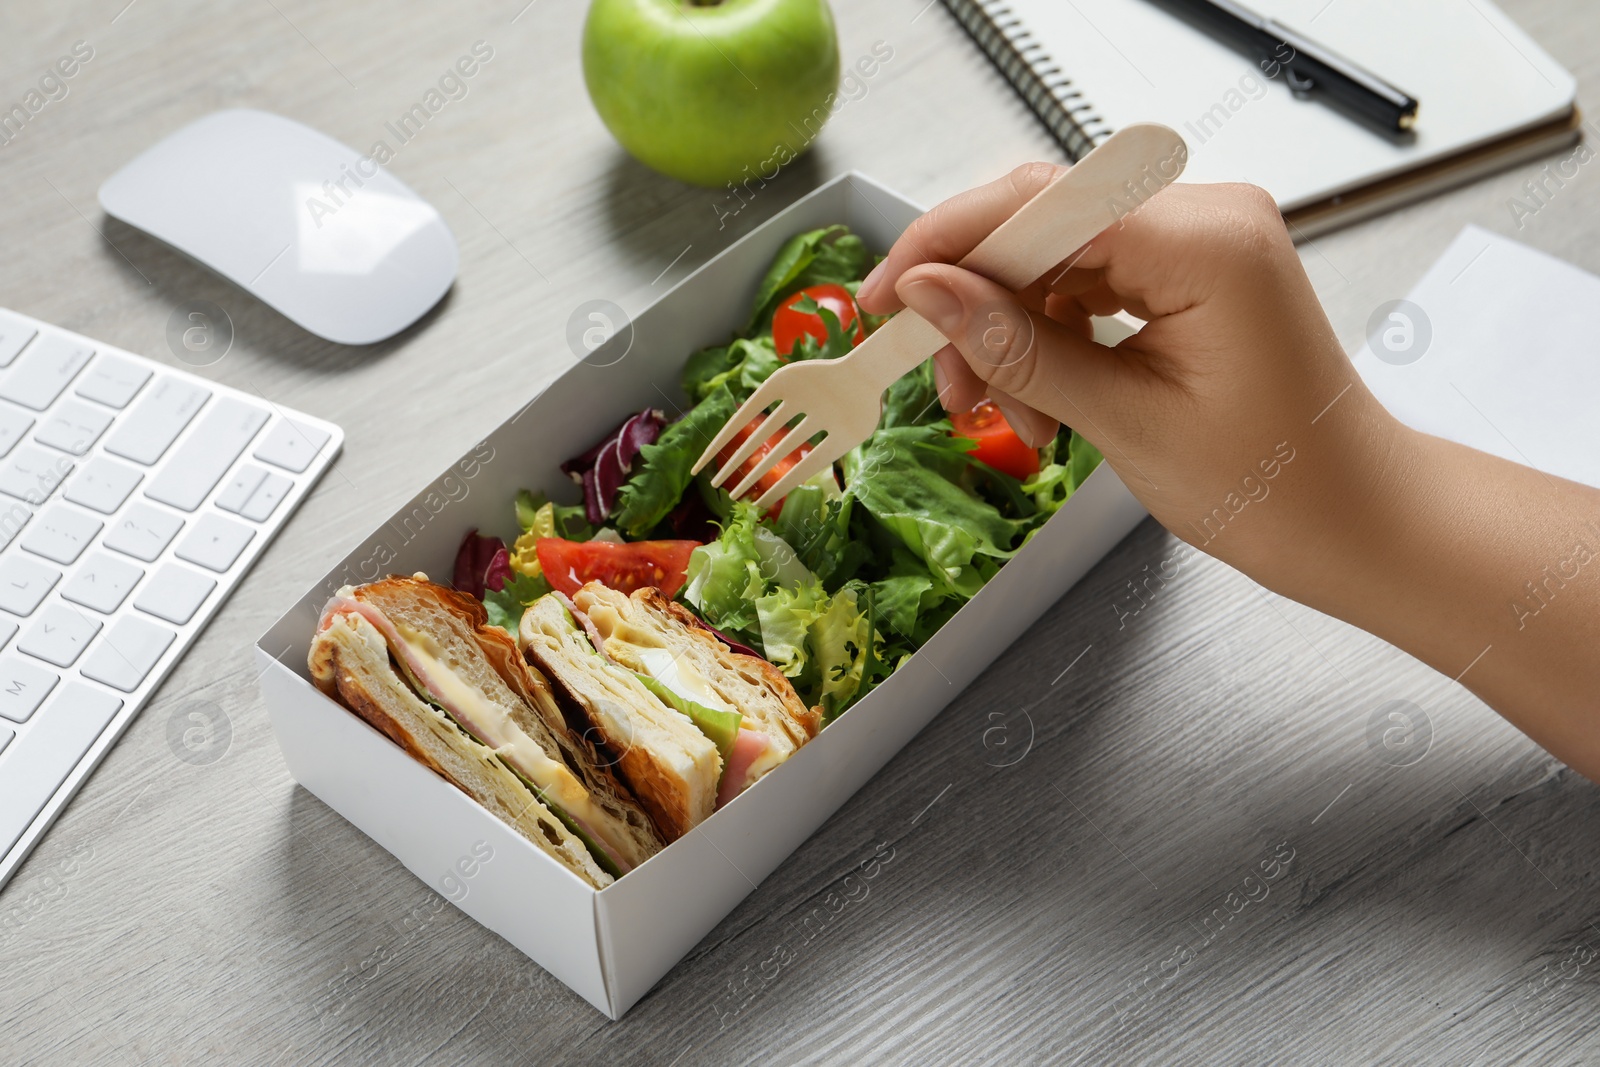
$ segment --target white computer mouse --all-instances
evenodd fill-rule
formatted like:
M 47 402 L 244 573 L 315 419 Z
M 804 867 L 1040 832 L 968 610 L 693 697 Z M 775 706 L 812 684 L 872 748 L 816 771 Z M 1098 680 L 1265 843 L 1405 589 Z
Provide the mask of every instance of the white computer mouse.
M 120 169 L 99 190 L 99 202 L 106 213 L 156 237 L 231 280 L 313 334 L 342 344 L 369 344 L 395 335 L 425 314 L 450 288 L 460 263 L 456 241 L 438 211 L 374 160 L 296 121 L 260 110 L 236 109 L 212 113 L 172 133 Z

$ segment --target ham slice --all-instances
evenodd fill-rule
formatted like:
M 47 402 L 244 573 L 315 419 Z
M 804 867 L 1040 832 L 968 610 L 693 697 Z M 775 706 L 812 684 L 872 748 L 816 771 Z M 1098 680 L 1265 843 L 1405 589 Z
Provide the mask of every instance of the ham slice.
M 770 747 L 769 738 L 763 733 L 742 728 L 738 732 L 724 768 L 715 808 L 719 809 L 743 791 L 750 784 L 747 780 L 751 767 Z

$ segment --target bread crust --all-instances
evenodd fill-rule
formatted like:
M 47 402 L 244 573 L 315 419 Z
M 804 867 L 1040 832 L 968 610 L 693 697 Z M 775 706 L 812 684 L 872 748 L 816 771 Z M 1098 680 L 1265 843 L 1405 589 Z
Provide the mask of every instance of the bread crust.
M 487 624 L 487 612 L 477 599 L 419 577 L 392 577 L 351 590 L 347 596 L 379 611 L 394 624 L 407 624 L 444 642 L 440 650 L 454 669 L 494 703 L 544 753 L 570 769 L 589 799 L 608 822 L 590 826 L 625 868 L 641 865 L 666 845 L 651 817 L 589 744 L 570 729 L 543 675 L 527 665 L 511 636 L 501 628 Z
M 558 698 L 567 703 L 611 753 L 622 776 L 668 842 L 678 839 L 712 813 L 722 764 L 717 748 L 680 713 L 663 704 L 631 674 L 600 656 L 567 617 L 566 607 L 552 594 L 530 605 L 519 626 L 518 642 L 527 661 L 550 681 Z
M 336 616 L 313 640 L 307 662 L 315 684 L 445 780 L 462 791 L 597 890 L 611 883 L 614 878 L 600 867 L 585 846 L 490 749 L 460 731 L 444 714 L 418 698 L 396 674 L 389 662 L 387 642 L 367 618 L 348 613 Z

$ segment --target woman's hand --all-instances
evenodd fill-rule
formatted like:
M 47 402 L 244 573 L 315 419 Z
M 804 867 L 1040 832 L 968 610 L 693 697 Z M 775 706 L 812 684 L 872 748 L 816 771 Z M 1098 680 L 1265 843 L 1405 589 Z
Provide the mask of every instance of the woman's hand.
M 1093 442 L 1153 515 L 1177 535 L 1269 583 L 1306 562 L 1306 553 L 1282 551 L 1288 541 L 1322 552 L 1331 535 L 1351 532 L 1326 528 L 1330 513 L 1359 524 L 1351 499 L 1369 500 L 1378 484 L 1374 467 L 1393 452 L 1399 428 L 1362 385 L 1333 334 L 1271 198 L 1254 186 L 1173 186 L 1154 196 L 1020 294 L 952 265 L 1056 177 L 1062 168 L 1035 163 L 941 204 L 912 225 L 858 292 L 861 307 L 881 315 L 909 305 L 954 341 L 935 357 L 941 395 L 949 410 L 964 410 L 989 395 L 1024 439 L 1042 445 L 1060 420 Z M 1113 349 L 1091 341 L 1090 317 L 1126 310 L 1148 324 Z
M 948 410 L 961 410 L 989 395 L 1023 438 L 1043 444 L 1060 420 L 1096 444 L 1127 486 L 1168 530 L 1278 592 L 1368 630 L 1463 683 L 1559 758 L 1600 782 L 1600 492 L 1408 429 L 1387 413 L 1364 386 L 1335 339 L 1271 198 L 1252 186 L 1172 186 L 1156 194 L 1022 293 L 1012 293 L 953 264 L 1055 177 L 1060 168 L 1037 163 L 944 203 L 914 223 L 857 293 L 861 307 L 881 315 L 909 305 L 953 341 L 936 356 L 941 395 Z M 1089 318 L 1122 310 L 1147 321 L 1140 331 L 1112 348 L 1092 342 Z

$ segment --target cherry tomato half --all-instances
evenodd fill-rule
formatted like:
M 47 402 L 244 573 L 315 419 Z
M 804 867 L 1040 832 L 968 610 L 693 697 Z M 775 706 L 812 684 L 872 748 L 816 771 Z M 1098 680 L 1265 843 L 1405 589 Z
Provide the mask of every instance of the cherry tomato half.
M 756 498 L 776 484 L 813 448 L 807 441 L 775 464 L 771 471 L 763 475 L 745 496 L 750 499 Z M 723 485 L 730 491 L 738 485 L 748 473 L 772 453 L 788 432 L 788 428 L 782 428 L 772 434 Z M 718 464 L 725 464 L 747 439 L 757 432 L 765 420 L 764 416 L 742 429 L 718 455 Z M 781 501 L 770 512 L 776 516 L 781 510 Z
M 699 542 L 683 540 L 645 541 L 625 544 L 603 541 L 574 542 L 557 538 L 540 538 L 536 544 L 536 552 L 543 574 L 553 588 L 569 596 L 573 595 L 587 582 L 593 580 L 624 593 L 651 586 L 657 587 L 670 600 L 684 584 L 689 556 Z
M 808 296 L 818 307 L 827 309 L 838 319 L 840 330 L 852 338 L 852 347 L 864 339 L 865 331 L 852 297 L 848 290 L 838 284 L 824 284 L 803 289 L 783 301 L 775 312 L 773 320 L 773 335 L 776 352 L 781 357 L 787 357 L 792 353 L 801 336 L 809 335 L 819 343 L 826 342 L 828 336 L 826 327 L 820 315 L 802 312 L 793 306 Z
M 1019 479 L 1025 479 L 1040 470 L 1039 453 L 1024 443 L 1010 426 L 1001 411 L 991 400 L 984 399 L 969 412 L 954 414 L 952 418 L 954 436 L 977 440 L 977 445 L 970 453 L 977 459 L 995 469 Z

